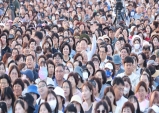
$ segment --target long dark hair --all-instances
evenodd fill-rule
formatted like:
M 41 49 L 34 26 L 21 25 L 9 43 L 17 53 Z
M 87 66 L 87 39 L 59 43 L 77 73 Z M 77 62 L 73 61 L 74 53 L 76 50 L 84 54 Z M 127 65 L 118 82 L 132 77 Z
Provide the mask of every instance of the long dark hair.
M 72 86 L 70 81 L 66 80 L 65 80 L 62 85 L 62 87 L 64 83 L 68 83 L 70 91 L 69 98 L 68 98 L 70 102 L 73 95 Z
M 53 113 L 52 112 L 50 105 L 46 102 L 42 102 L 44 103 L 40 104 L 38 113 L 40 113 L 40 109 L 42 105 L 44 105 L 48 111 L 49 113 Z M 57 112 L 56 112 L 54 113 L 59 113 Z
M 137 99 L 134 95 L 130 96 L 128 99 L 131 103 L 131 99 L 135 100 L 137 104 L 137 106 L 136 113 L 140 113 L 140 108 L 139 103 Z
M 59 106 L 57 96 L 53 90 L 48 90 L 48 93 L 46 98 L 45 101 L 47 101 L 48 95 L 49 94 L 55 95 L 54 96 L 55 98 L 57 103 L 54 111 L 56 113 L 58 113 L 58 110 Z M 40 106 L 39 109 L 40 111 Z
M 12 104 L 11 102 L 12 109 L 14 107 L 15 97 L 15 96 L 11 88 L 10 87 L 6 87 L 6 89 L 5 87 L 1 94 L 1 100 L 3 100 L 4 102 L 5 98 L 6 96 L 8 99 L 12 99 Z
M 105 110 L 106 110 L 106 113 L 109 113 L 108 108 L 108 107 L 105 101 L 102 100 L 98 102 L 95 107 L 95 113 L 97 113 L 97 109 L 102 105 L 103 105 Z

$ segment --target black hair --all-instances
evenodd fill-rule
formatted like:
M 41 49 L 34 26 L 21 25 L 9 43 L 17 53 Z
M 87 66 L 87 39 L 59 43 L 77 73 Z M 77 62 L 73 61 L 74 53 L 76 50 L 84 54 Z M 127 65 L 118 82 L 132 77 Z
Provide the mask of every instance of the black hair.
M 50 113 L 52 113 L 52 110 L 50 106 L 47 102 L 42 102 L 44 103 L 40 104 L 39 108 L 38 113 L 40 113 L 40 109 L 42 105 L 44 105 L 48 111 Z
M 139 55 L 138 53 L 138 56 L 141 55 L 144 61 L 143 63 L 143 67 L 146 68 L 147 66 L 147 59 L 145 54 L 144 53 L 140 53 Z
M 0 77 L 0 81 L 2 79 L 6 79 L 8 83 L 8 84 L 11 88 L 11 80 L 10 76 L 9 76 L 6 74 L 2 74 Z
M 77 113 L 77 110 L 75 106 L 73 106 L 75 105 L 71 103 L 70 105 L 69 103 L 65 109 L 64 113 L 70 112 Z
M 13 86 L 14 88 L 14 85 L 19 84 L 22 88 L 22 92 L 24 89 L 24 82 L 19 78 L 18 78 L 14 81 Z
M 59 56 L 62 60 L 63 58 L 63 57 L 61 53 L 60 52 L 56 52 L 55 54 L 54 52 L 53 59 L 57 56 Z
M 122 78 L 120 77 L 115 77 L 113 81 L 113 86 L 116 85 L 120 85 L 120 84 L 124 86 L 124 82 Z
M 124 64 L 127 63 L 132 63 L 133 65 L 134 61 L 133 58 L 130 56 L 126 56 L 124 60 Z
M 97 112 L 97 109 L 102 105 L 103 105 L 105 110 L 106 110 L 106 113 L 110 112 L 108 110 L 108 106 L 104 100 L 102 100 L 98 102 L 95 107 L 95 112 Z
M 89 65 L 91 65 L 92 69 L 93 67 L 93 72 L 92 76 L 94 76 L 95 71 L 95 67 L 93 62 L 92 61 L 88 61 L 86 64 L 86 66 Z
M 11 88 L 12 87 L 5 87 L 3 91 L 1 93 L 1 100 L 5 101 L 5 97 L 9 98 L 7 99 L 12 99 L 12 104 L 11 102 L 12 109 L 14 107 L 14 103 L 16 99 L 15 98 L 13 91 Z
M 61 46 L 60 45 L 60 50 L 63 55 L 63 50 L 65 46 L 68 46 L 69 50 L 69 56 L 71 52 L 71 47 L 68 42 L 63 42 Z
M 7 106 L 5 102 L 1 101 L 0 104 L 0 108 L 2 113 L 7 113 Z
M 34 61 L 35 57 L 31 54 L 29 54 L 25 57 L 27 58 L 27 57 L 31 56 Z
M 107 82 L 107 78 L 104 70 L 100 69 L 96 71 L 95 74 L 98 72 L 100 72 L 102 76 L 103 82 L 102 84 L 105 84 Z
M 136 113 L 140 113 L 140 108 L 138 100 L 136 97 L 137 96 L 132 95 L 128 98 L 129 102 L 132 98 L 133 99 L 136 101 L 137 105 Z
M 100 46 L 99 49 L 102 48 L 104 48 L 106 53 L 107 51 L 108 53 L 107 47 L 103 45 L 104 46 Z
M 35 32 L 35 36 L 37 36 L 41 41 L 43 39 L 43 35 L 42 32 L 38 31 Z

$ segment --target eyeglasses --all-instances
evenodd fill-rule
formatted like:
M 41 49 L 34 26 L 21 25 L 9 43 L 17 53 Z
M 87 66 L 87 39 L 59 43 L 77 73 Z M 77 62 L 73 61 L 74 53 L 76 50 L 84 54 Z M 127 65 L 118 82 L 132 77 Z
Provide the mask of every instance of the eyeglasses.
M 97 110 L 97 113 L 105 113 L 105 110 Z
M 62 73 L 64 71 L 60 70 L 59 71 L 55 71 L 55 73 Z

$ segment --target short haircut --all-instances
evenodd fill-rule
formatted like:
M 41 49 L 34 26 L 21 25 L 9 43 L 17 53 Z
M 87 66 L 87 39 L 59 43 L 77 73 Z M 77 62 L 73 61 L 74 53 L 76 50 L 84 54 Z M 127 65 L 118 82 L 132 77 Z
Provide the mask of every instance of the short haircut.
M 55 67 L 57 68 L 58 67 L 62 67 L 63 69 L 64 70 L 65 70 L 65 66 L 63 64 L 59 64 Z
M 106 49 L 105 50 L 105 52 L 108 52 L 107 47 L 108 46 L 103 46 L 105 45 L 101 46 L 100 45 L 99 49 L 102 48 Z
M 27 58 L 27 57 L 31 56 L 34 61 L 35 57 L 31 54 L 29 54 L 25 57 Z
M 41 41 L 43 39 L 43 35 L 42 32 L 38 31 L 36 31 L 35 34 L 35 36 L 39 38 Z
M 120 85 L 120 84 L 124 86 L 124 82 L 122 78 L 120 77 L 115 77 L 113 81 L 113 86 L 116 85 Z
M 63 58 L 63 57 L 61 53 L 60 52 L 56 52 L 55 54 L 54 52 L 53 59 L 57 56 L 59 56 L 62 60 Z
M 24 89 L 24 82 L 19 78 L 18 78 L 14 81 L 13 86 L 14 88 L 14 85 L 19 84 L 22 88 L 22 92 Z
M 134 61 L 133 58 L 130 56 L 126 56 L 124 60 L 124 64 L 127 63 L 132 63 L 133 65 Z

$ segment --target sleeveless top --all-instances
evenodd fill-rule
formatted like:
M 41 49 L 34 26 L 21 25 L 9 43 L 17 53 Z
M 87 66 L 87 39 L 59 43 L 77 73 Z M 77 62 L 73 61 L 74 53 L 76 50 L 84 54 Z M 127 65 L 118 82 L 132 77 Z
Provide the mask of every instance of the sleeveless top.
M 89 110 L 84 112 L 85 113 L 92 113 L 92 109 L 93 103 Z

